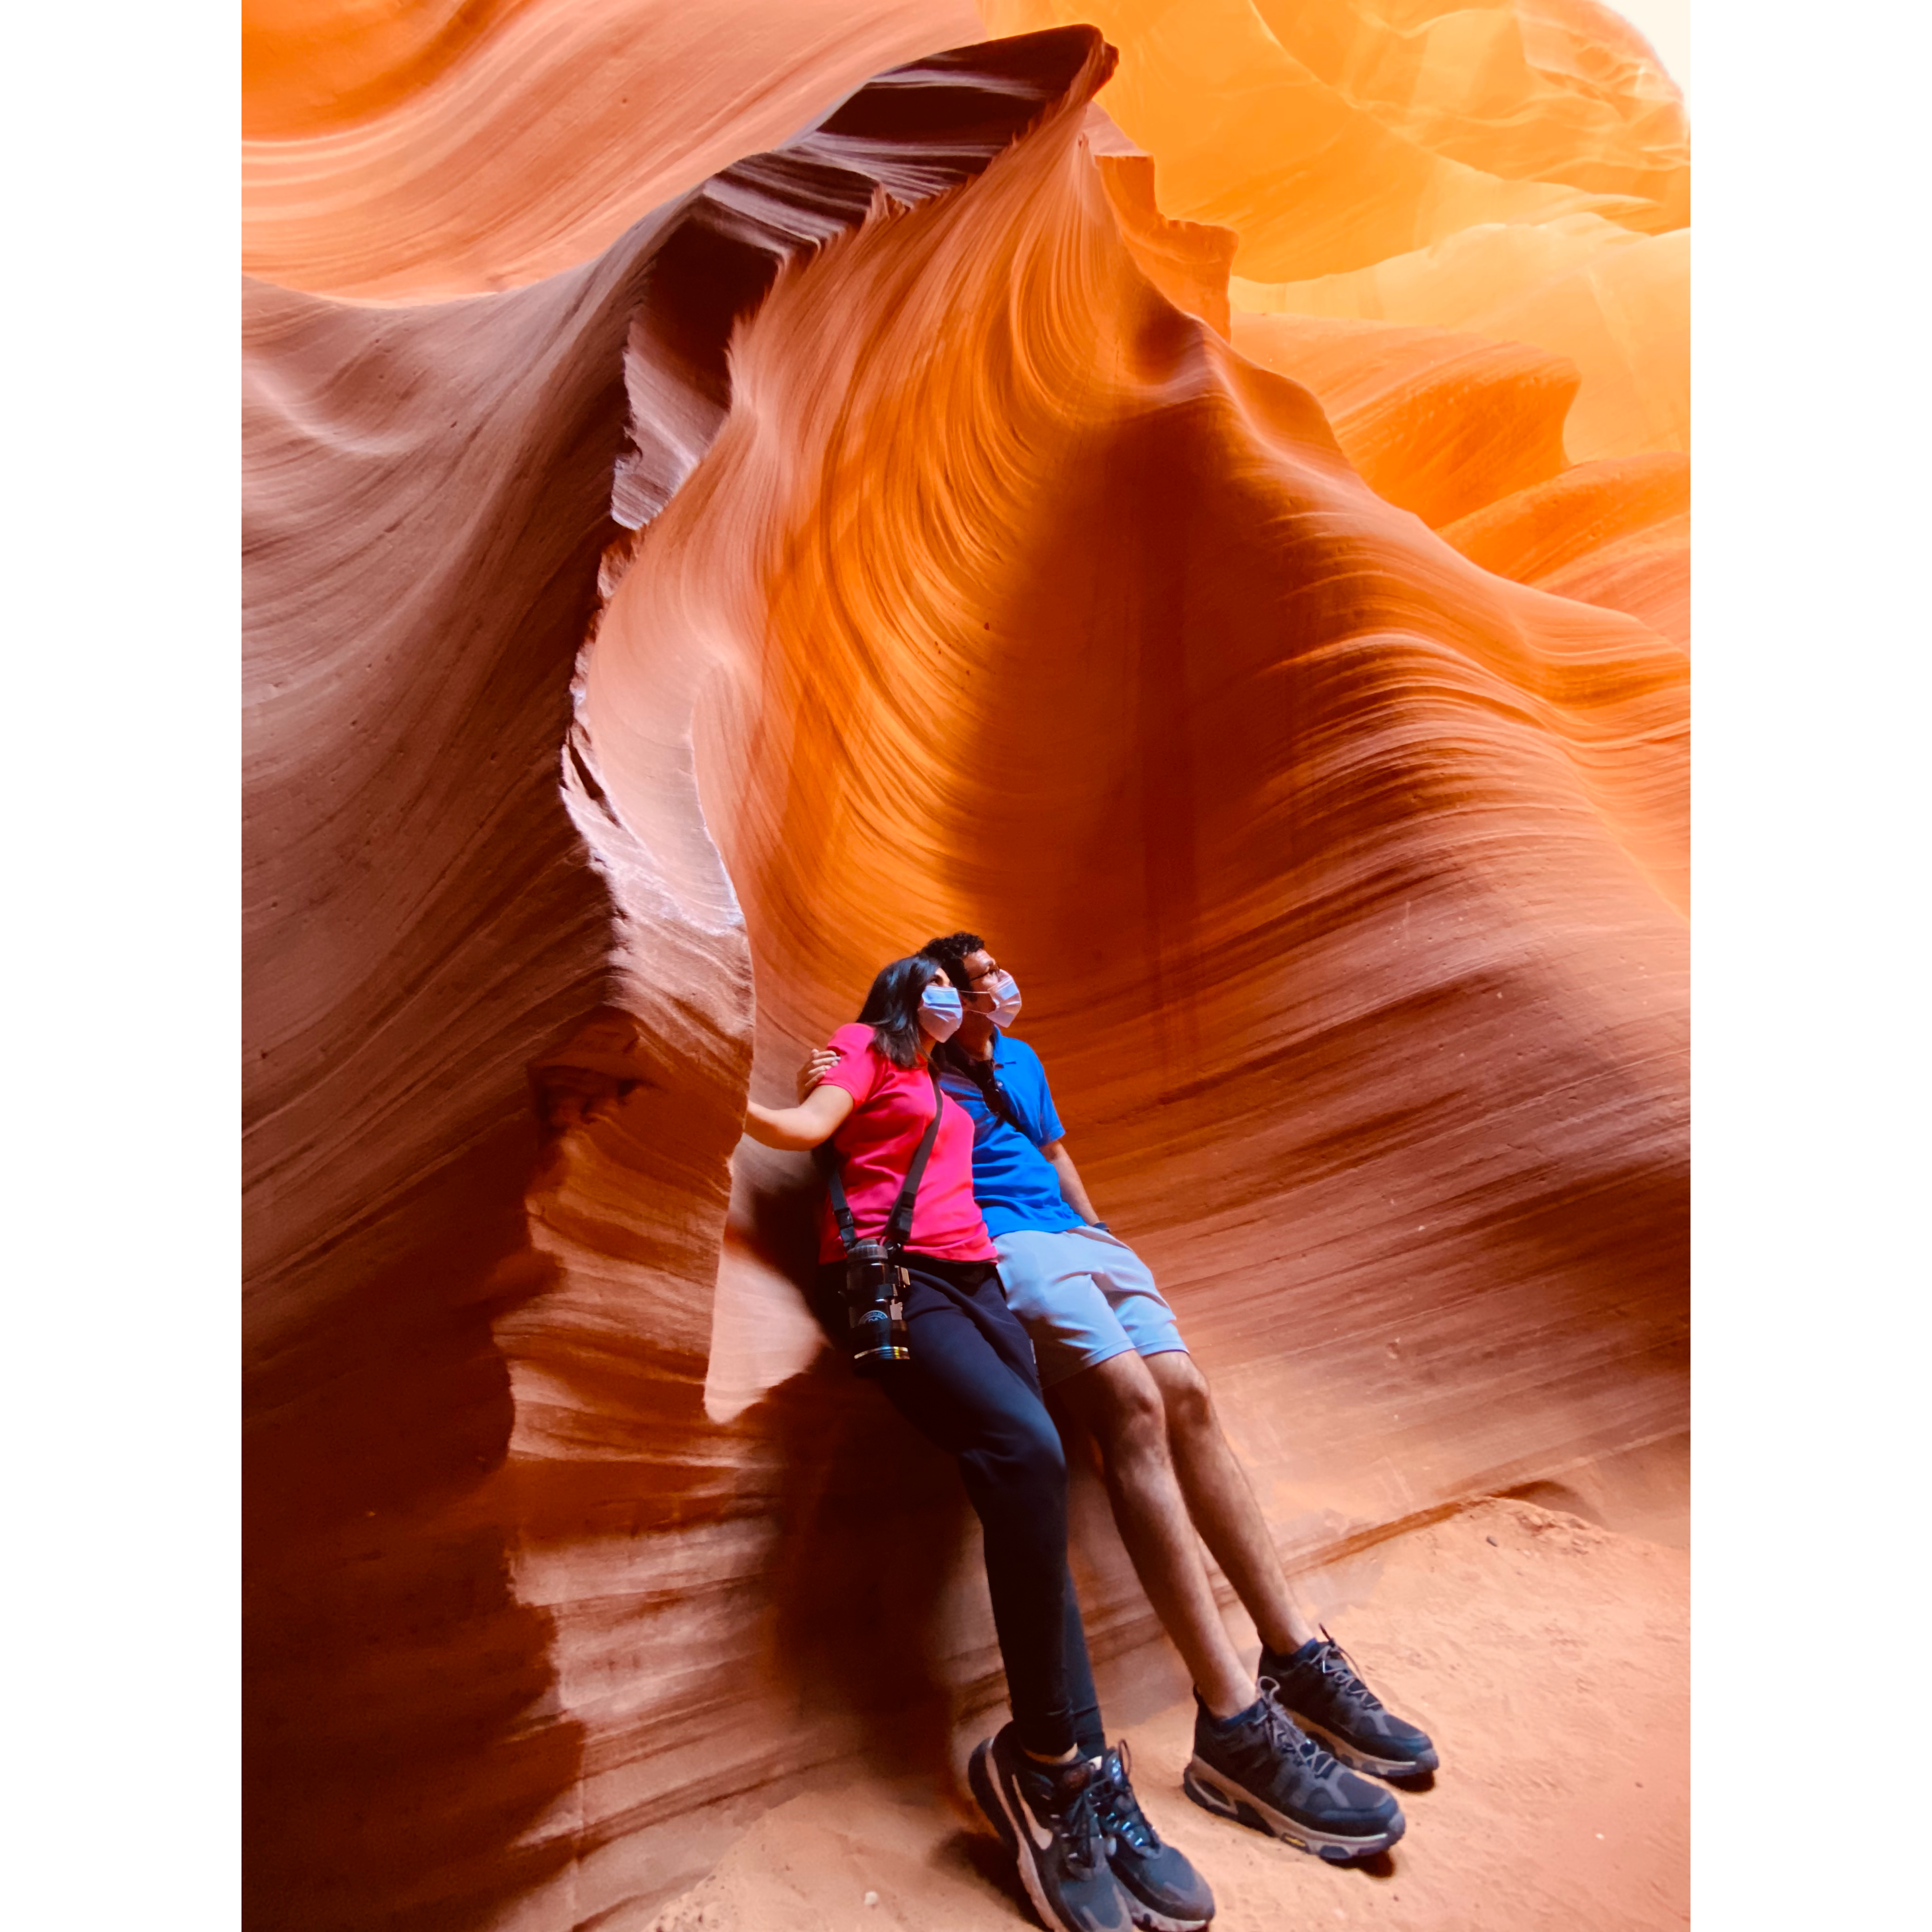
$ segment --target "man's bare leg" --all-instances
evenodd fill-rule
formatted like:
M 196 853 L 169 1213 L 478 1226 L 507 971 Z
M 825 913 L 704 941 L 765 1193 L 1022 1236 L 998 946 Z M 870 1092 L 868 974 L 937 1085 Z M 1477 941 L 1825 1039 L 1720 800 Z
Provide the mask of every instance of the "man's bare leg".
M 1084 1429 L 1096 1440 L 1117 1523 L 1146 1593 L 1193 1676 L 1199 1704 L 1184 1790 L 1204 1808 L 1346 1863 L 1387 1850 L 1406 1828 L 1400 1805 L 1308 1746 L 1281 1704 L 1262 1700 L 1222 1625 L 1169 1444 L 1172 1423 L 1152 1364 L 1186 1359 L 1184 1355 L 1143 1358 L 1130 1352 L 1056 1383 L 1049 1396 L 1067 1426 Z M 1250 1528 L 1227 1544 L 1233 1559 L 1264 1552 L 1270 1568 L 1250 1561 L 1250 1573 L 1286 1602 L 1288 1592 L 1252 1494 L 1224 1442 L 1219 1486 L 1232 1472 L 1245 1502 Z
M 1279 1654 L 1289 1654 L 1319 1634 L 1294 1598 L 1248 1478 L 1222 1432 L 1205 1378 L 1186 1352 L 1172 1349 L 1143 1358 L 1163 1402 L 1172 1465 L 1192 1522 L 1255 1623 L 1264 1643 Z
M 1330 1645 L 1300 1658 L 1303 1648 L 1322 1637 L 1294 1597 L 1246 1474 L 1222 1431 L 1206 1379 L 1184 1351 L 1166 1351 L 1144 1359 L 1166 1406 L 1173 1464 L 1196 1526 L 1250 1612 L 1272 1658 L 1265 1660 L 1282 1709 L 1352 1768 L 1376 1776 L 1403 1779 L 1434 1772 L 1441 1759 L 1428 1735 L 1369 1694 L 1351 1663 Z
M 1229 1718 L 1252 1705 L 1258 1691 L 1225 1628 L 1169 1450 L 1169 1421 L 1160 1390 L 1144 1360 L 1129 1351 L 1057 1383 L 1052 1396 L 1097 1443 L 1116 1524 L 1150 1604 L 1183 1658 L 1203 1702 L 1216 1718 Z

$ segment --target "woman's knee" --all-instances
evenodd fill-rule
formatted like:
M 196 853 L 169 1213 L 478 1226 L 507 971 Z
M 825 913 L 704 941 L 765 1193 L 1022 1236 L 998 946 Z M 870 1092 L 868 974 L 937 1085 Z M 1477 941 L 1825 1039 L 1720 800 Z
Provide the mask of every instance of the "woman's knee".
M 1042 1406 L 1036 1415 L 1029 1417 L 1022 1439 L 1018 1457 L 1030 1480 L 1065 1489 L 1067 1472 L 1064 1448 L 1057 1427 Z
M 980 1460 L 988 1477 L 1001 1487 L 1064 1496 L 1066 1483 L 1066 1464 L 1064 1448 L 1057 1429 L 1042 1406 L 1036 1411 L 1005 1418 L 996 1442 Z

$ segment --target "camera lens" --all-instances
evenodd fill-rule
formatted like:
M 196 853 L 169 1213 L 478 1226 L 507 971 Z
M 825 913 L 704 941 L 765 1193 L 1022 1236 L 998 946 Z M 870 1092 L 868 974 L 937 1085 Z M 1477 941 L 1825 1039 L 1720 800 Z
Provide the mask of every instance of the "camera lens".
M 848 1260 L 845 1288 L 850 1355 L 855 1372 L 864 1374 L 885 1364 L 910 1360 L 902 1297 L 902 1271 L 890 1251 L 878 1242 L 862 1241 L 856 1244 Z

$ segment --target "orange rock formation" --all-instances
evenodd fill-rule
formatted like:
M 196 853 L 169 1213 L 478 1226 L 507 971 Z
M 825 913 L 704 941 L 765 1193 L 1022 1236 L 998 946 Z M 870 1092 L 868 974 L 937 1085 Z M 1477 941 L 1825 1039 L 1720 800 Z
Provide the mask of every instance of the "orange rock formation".
M 251 1922 L 262 1927 L 626 1924 L 713 1860 L 741 1822 L 837 1760 L 936 1765 L 999 1696 L 990 1622 L 949 1473 L 821 1353 L 793 1288 L 812 1194 L 805 1163 L 735 1145 L 747 1087 L 774 1099 L 886 957 L 968 922 L 1014 964 L 1090 1186 L 1164 1280 L 1289 1554 L 1314 1560 L 1437 1507 L 1671 1436 L 1685 1422 L 1685 458 L 1667 407 L 1676 256 L 1595 362 L 1609 262 L 1682 244 L 1682 107 L 1640 46 L 1594 6 L 1098 8 L 1093 29 L 994 5 L 994 43 L 956 9 L 506 3 L 494 8 L 256 8 L 248 48 L 247 1324 Z M 1124 1717 L 1173 1688 L 1148 1611 L 1102 1524 L 1076 1556 L 1106 1694 Z M 1478 256 L 1528 263 L 1490 308 L 1469 305 Z

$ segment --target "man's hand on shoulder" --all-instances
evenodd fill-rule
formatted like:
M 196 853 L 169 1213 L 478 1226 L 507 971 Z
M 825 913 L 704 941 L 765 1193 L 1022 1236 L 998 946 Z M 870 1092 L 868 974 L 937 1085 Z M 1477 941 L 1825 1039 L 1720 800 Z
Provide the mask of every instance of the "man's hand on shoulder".
M 801 1066 L 797 1078 L 797 1097 L 801 1106 L 838 1064 L 842 1055 L 828 1047 L 816 1050 Z

